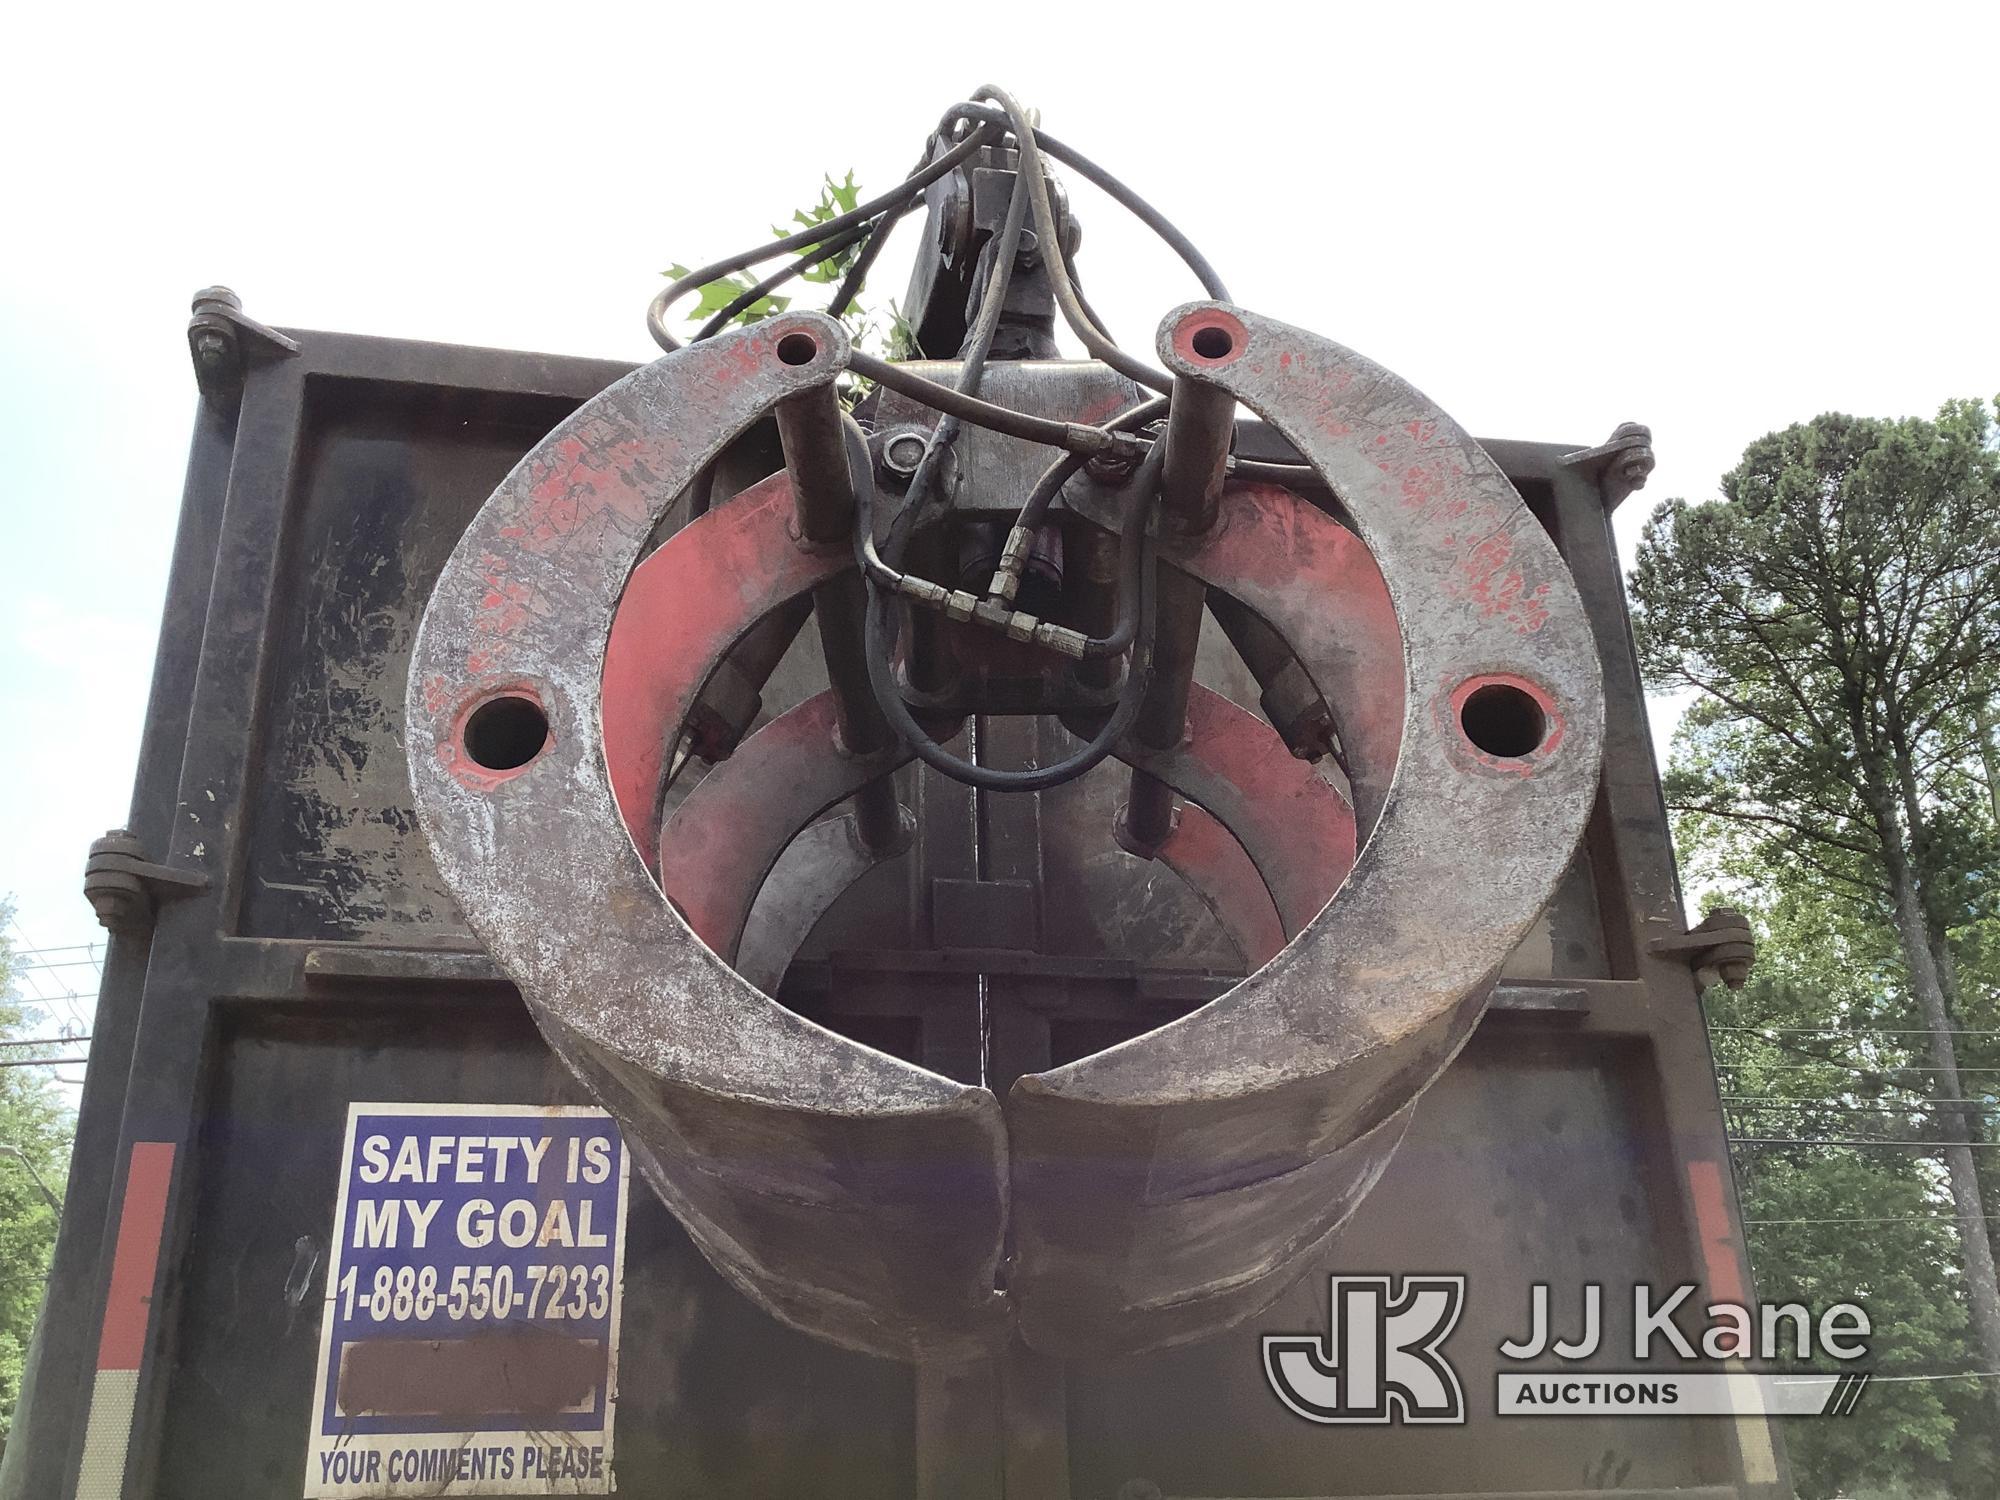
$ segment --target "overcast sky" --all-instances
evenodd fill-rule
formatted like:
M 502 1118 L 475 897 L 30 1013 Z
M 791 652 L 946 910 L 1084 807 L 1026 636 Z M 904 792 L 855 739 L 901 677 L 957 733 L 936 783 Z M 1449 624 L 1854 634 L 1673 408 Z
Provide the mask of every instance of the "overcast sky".
M 0 545 L 1 891 L 19 904 L 18 942 L 62 946 L 100 937 L 79 892 L 87 842 L 125 817 L 195 393 L 182 330 L 194 289 L 223 281 L 270 324 L 641 360 L 652 355 L 640 315 L 668 262 L 696 263 L 754 241 L 833 170 L 880 190 L 908 167 L 941 108 L 980 82 L 1000 82 L 1167 212 L 1206 250 L 1242 303 L 1351 345 L 1405 375 L 1477 434 L 1594 444 L 1628 418 L 1653 426 L 1660 468 L 1618 519 L 1628 557 L 1648 506 L 1669 495 L 1705 497 L 1751 438 L 1829 409 L 1898 416 L 2000 389 L 1993 152 L 2000 6 L 1284 5 L 701 7 L 403 4 L 21 8 L 0 118 L 10 210 L 0 255 L 0 418 L 9 462 Z M 1124 341 L 1147 346 L 1161 313 L 1198 291 L 1146 233 L 1080 188 L 1090 295 Z M 876 298 L 900 293 L 909 235 L 874 280 Z

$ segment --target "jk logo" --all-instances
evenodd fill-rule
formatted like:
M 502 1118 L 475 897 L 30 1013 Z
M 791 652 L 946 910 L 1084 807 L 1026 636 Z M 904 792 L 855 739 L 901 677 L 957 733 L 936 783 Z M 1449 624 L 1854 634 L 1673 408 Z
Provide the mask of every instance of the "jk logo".
M 1462 1424 L 1466 1421 L 1462 1389 L 1455 1370 L 1439 1351 L 1462 1313 L 1466 1284 L 1464 1276 L 1406 1276 L 1397 1295 L 1390 1276 L 1331 1277 L 1330 1322 L 1325 1340 L 1309 1335 L 1266 1335 L 1263 1340 L 1264 1371 L 1273 1390 L 1289 1409 L 1309 1421 L 1326 1424 L 1392 1423 Z

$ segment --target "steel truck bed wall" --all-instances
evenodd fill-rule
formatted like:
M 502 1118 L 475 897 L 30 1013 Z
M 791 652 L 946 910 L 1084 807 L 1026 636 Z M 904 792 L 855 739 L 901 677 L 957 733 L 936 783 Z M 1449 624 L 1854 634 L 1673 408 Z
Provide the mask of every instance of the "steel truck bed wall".
M 473 945 L 437 878 L 410 810 L 399 722 L 410 639 L 437 570 L 470 517 L 514 461 L 558 419 L 626 370 L 610 363 L 298 331 L 295 351 L 252 345 L 240 381 L 212 380 L 200 406 L 130 827 L 146 859 L 206 882 L 151 885 L 158 914 L 114 935 L 103 984 L 68 1201 L 30 1393 L 8 1454 L 7 1494 L 69 1497 L 87 1464 L 93 1496 L 290 1498 L 301 1493 L 343 1126 L 351 1100 L 540 1104 L 588 1102 L 543 1046 L 518 998 Z M 625 1274 L 615 1466 L 619 1490 L 638 1496 L 1248 1496 L 1775 1493 L 1778 1472 L 1765 1425 L 1675 1418 L 1493 1421 L 1491 1381 L 1467 1379 L 1472 1427 L 1313 1427 L 1282 1409 L 1262 1375 L 1259 1333 L 1325 1328 L 1326 1270 L 1468 1273 L 1474 1296 L 1453 1345 L 1483 1353 L 1523 1330 L 1530 1283 L 1551 1282 L 1561 1309 L 1577 1284 L 1702 1281 L 1720 1295 L 1748 1284 L 1721 1120 L 1695 988 L 1685 963 L 1647 950 L 1683 923 L 1607 514 L 1616 484 L 1551 444 L 1486 444 L 1557 539 L 1589 607 L 1601 645 L 1609 722 L 1602 794 L 1579 865 L 1464 1056 L 1422 1102 L 1409 1140 L 1332 1255 L 1253 1327 L 1119 1365 L 951 1374 L 855 1356 L 787 1331 L 722 1283 L 655 1199 L 634 1181 Z M 837 1011 L 853 977 L 836 953 L 797 966 L 798 1002 Z M 1094 1046 L 1088 1005 L 1051 1020 L 1058 1052 Z M 1609 1297 L 1608 1343 L 1629 1341 L 1629 1314 Z M 924 1019 L 880 1017 L 886 1046 Z

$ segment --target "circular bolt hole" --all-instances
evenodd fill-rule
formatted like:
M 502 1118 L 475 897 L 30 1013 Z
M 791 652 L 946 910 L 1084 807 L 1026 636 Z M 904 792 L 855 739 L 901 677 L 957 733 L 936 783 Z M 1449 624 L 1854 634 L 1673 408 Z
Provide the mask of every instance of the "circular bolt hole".
M 777 343 L 777 354 L 782 363 L 791 366 L 803 366 L 812 362 L 819 354 L 819 344 L 811 335 L 801 332 L 784 335 Z
M 1478 749 L 1495 757 L 1514 758 L 1526 757 L 1541 746 L 1547 734 L 1547 719 L 1533 696 L 1524 689 L 1505 683 L 1492 683 L 1471 692 L 1460 709 L 1460 724 L 1467 739 Z
M 1215 360 L 1227 357 L 1234 350 L 1234 339 L 1227 329 L 1217 326 L 1209 326 L 1197 330 L 1192 336 L 1191 347 L 1196 354 L 1204 359 Z
M 544 750 L 549 738 L 548 720 L 540 705 L 523 695 L 499 696 L 479 706 L 467 719 L 463 734 L 464 751 L 471 761 L 489 771 L 505 771 L 517 769 L 533 761 Z

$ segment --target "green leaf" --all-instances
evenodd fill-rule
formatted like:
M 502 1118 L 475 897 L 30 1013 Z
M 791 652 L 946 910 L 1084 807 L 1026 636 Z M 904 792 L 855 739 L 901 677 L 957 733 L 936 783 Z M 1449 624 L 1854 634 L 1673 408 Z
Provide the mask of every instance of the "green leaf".
M 792 212 L 792 227 L 771 226 L 773 237 L 782 239 L 801 230 L 810 230 L 858 207 L 861 189 L 851 168 L 838 182 L 824 174 L 817 202 Z M 720 278 L 699 289 L 693 304 L 682 313 L 691 323 L 706 323 L 762 278 L 745 272 Z M 860 254 L 860 244 L 852 245 L 799 272 L 797 280 L 814 285 L 833 285 L 843 281 Z M 735 314 L 731 322 L 743 324 L 756 322 L 790 306 L 792 298 L 782 295 L 765 295 Z M 845 317 L 858 342 L 873 331 L 866 310 L 851 305 Z M 676 262 L 663 274 L 677 281 L 690 274 L 688 268 Z M 810 244 L 797 247 L 793 254 L 802 258 L 818 247 Z

